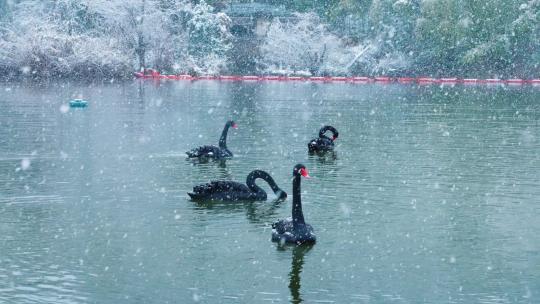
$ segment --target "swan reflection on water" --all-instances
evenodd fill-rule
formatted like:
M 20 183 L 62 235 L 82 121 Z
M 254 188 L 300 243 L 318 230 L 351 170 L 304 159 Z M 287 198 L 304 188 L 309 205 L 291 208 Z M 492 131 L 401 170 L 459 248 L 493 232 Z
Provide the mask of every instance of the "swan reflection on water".
M 312 249 L 314 245 L 312 244 L 304 244 L 302 245 L 294 246 L 292 250 L 292 258 L 291 269 L 288 276 L 289 278 L 290 302 L 294 304 L 302 303 L 303 301 L 301 291 L 301 275 L 304 263 L 304 255 Z M 292 246 L 278 246 L 278 250 L 286 250 Z
M 213 160 L 209 158 L 186 158 L 186 161 L 190 162 L 193 166 L 213 164 L 220 168 L 227 168 L 226 163 L 227 159 L 219 159 Z
M 322 164 L 336 164 L 334 163 L 338 160 L 337 153 L 334 151 L 327 151 L 325 152 L 313 152 L 308 154 L 308 160 L 313 161 L 314 159 L 317 163 Z
M 195 205 L 195 209 L 210 211 L 214 214 L 219 214 L 219 215 L 244 212 L 248 221 L 253 224 L 261 224 L 266 223 L 275 218 L 277 211 L 283 204 L 283 200 L 275 197 L 273 200 L 267 201 L 245 201 L 227 202 L 205 201 L 197 201 Z

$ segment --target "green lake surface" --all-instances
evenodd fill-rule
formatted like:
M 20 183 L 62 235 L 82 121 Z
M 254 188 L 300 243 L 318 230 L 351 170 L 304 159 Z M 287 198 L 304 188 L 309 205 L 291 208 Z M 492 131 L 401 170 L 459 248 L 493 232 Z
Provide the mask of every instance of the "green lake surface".
M 406 85 L 227 82 L 212 81 L 176 82 L 136 81 L 118 84 L 54 83 L 44 85 L 0 83 L 0 303 L 457 303 L 540 303 L 540 87 Z M 243 182 L 252 169 L 267 170 L 290 197 L 284 202 L 274 204 L 269 186 L 259 183 L 270 193 L 268 202 L 199 204 L 189 200 L 186 193 L 195 185 L 222 178 Z M 305 219 L 314 227 L 319 242 L 312 247 L 281 247 L 270 241 L 272 222 L 291 215 L 291 181 L 293 165 L 303 162 L 313 178 L 302 180 L 302 196 Z M 187 160 L 184 152 L 199 145 L 216 144 L 226 119 L 234 119 L 240 128 L 229 131 L 228 146 L 236 156 L 227 162 L 200 164 Z M 340 130 L 334 155 L 308 156 L 307 144 L 325 123 Z M 68 108 L 69 99 L 82 97 L 90 102 L 86 108 Z

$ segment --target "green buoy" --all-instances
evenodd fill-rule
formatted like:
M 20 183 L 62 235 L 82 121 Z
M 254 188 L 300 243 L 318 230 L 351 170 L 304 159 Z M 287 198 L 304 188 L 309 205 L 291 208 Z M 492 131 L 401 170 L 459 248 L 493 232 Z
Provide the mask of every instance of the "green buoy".
M 70 100 L 69 103 L 70 107 L 86 107 L 88 103 L 86 100 L 80 99 L 72 99 L 74 100 Z

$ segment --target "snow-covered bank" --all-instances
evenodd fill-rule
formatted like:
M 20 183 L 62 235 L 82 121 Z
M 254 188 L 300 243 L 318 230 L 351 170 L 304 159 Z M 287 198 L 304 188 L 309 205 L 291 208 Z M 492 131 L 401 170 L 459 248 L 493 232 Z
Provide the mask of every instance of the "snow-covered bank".
M 232 33 L 233 21 L 223 11 L 223 2 L 213 1 L 175 0 L 25 0 L 21 1 L 8 1 L 0 6 L 0 75 L 39 78 L 57 77 L 84 78 L 120 78 L 131 77 L 133 72 L 145 67 L 172 74 L 209 75 L 225 75 L 239 71 L 262 75 L 326 76 L 331 75 L 349 76 L 356 75 L 423 76 L 444 77 L 449 74 L 464 78 L 472 77 L 493 78 L 537 78 L 540 73 L 540 0 L 513 0 L 509 1 L 487 0 L 483 5 L 467 4 L 465 0 L 432 0 L 428 1 L 398 0 L 373 0 L 360 4 L 344 1 L 327 1 L 324 12 L 319 11 L 316 0 L 311 4 L 274 1 L 286 5 L 294 17 L 294 23 L 277 18 L 264 21 L 263 34 L 246 45 L 246 40 L 236 40 Z M 300 14 L 291 10 L 307 11 Z M 238 53 L 239 49 L 248 51 Z
M 78 0 L 45 1 L 24 1 L 14 5 L 10 14 L 4 19 L 0 28 L 0 70 L 3 75 L 25 75 L 36 77 L 131 77 L 133 70 L 143 66 L 148 66 L 172 72 L 203 72 L 218 73 L 225 67 L 227 60 L 226 53 L 230 46 L 229 20 L 226 15 L 214 12 L 212 7 L 202 1 L 196 5 L 186 1 L 169 1 L 147 0 L 126 1 L 118 0 L 107 1 L 101 0 L 90 1 Z

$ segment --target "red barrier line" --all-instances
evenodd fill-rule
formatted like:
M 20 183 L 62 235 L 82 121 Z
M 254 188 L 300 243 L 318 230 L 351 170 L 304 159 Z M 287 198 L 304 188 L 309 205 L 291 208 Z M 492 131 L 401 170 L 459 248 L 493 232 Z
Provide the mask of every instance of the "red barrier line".
M 304 77 L 292 76 L 288 78 L 290 79 L 288 80 L 297 81 L 305 81 L 305 78 Z
M 201 80 L 214 80 L 219 79 L 215 76 L 211 75 L 202 75 L 204 76 L 200 76 L 196 77 L 196 79 Z
M 230 76 L 224 75 L 226 76 L 220 76 L 219 79 L 222 80 L 228 80 L 235 81 L 240 80 L 240 77 L 236 76 Z
M 415 78 L 409 77 L 401 77 L 397 78 L 397 81 L 401 83 L 410 83 L 415 81 Z
M 278 81 L 282 78 L 279 76 L 264 76 L 263 75 L 262 80 L 274 81 Z
M 314 76 L 310 77 L 294 76 L 275 76 L 271 75 L 263 76 L 248 75 L 244 76 L 227 75 L 221 76 L 207 75 L 197 76 L 193 76 L 185 74 L 175 75 L 163 75 L 155 71 L 151 71 L 151 74 L 145 74 L 141 72 L 134 72 L 133 74 L 136 78 L 147 79 L 193 80 L 231 80 L 238 81 L 242 80 L 249 81 L 259 81 L 263 80 L 274 81 L 310 81 L 315 82 L 319 81 L 326 82 L 369 82 L 373 81 L 383 83 L 397 82 L 400 83 L 410 83 L 415 82 L 423 84 L 436 83 L 444 83 L 483 84 L 540 84 L 540 79 L 522 79 L 518 78 L 506 79 L 491 78 L 487 79 L 465 78 L 466 79 L 452 78 L 443 78 L 421 77 L 416 78 L 410 77 L 401 77 L 393 78 L 385 76 L 379 76 L 371 78 L 358 76 L 354 77 L 332 76 Z
M 194 79 L 194 77 L 190 75 L 182 74 L 181 75 L 177 75 L 177 79 L 180 80 L 190 80 Z
M 420 77 L 416 79 L 418 83 L 432 83 L 436 82 L 436 79 L 429 77 Z
M 331 77 L 331 79 L 330 77 L 331 81 L 343 82 L 348 80 L 348 78 L 346 77 Z
M 508 79 L 504 81 L 508 84 L 522 84 L 527 83 L 522 79 Z
M 366 82 L 370 81 L 370 78 L 368 77 L 352 77 L 352 81 L 355 82 Z

